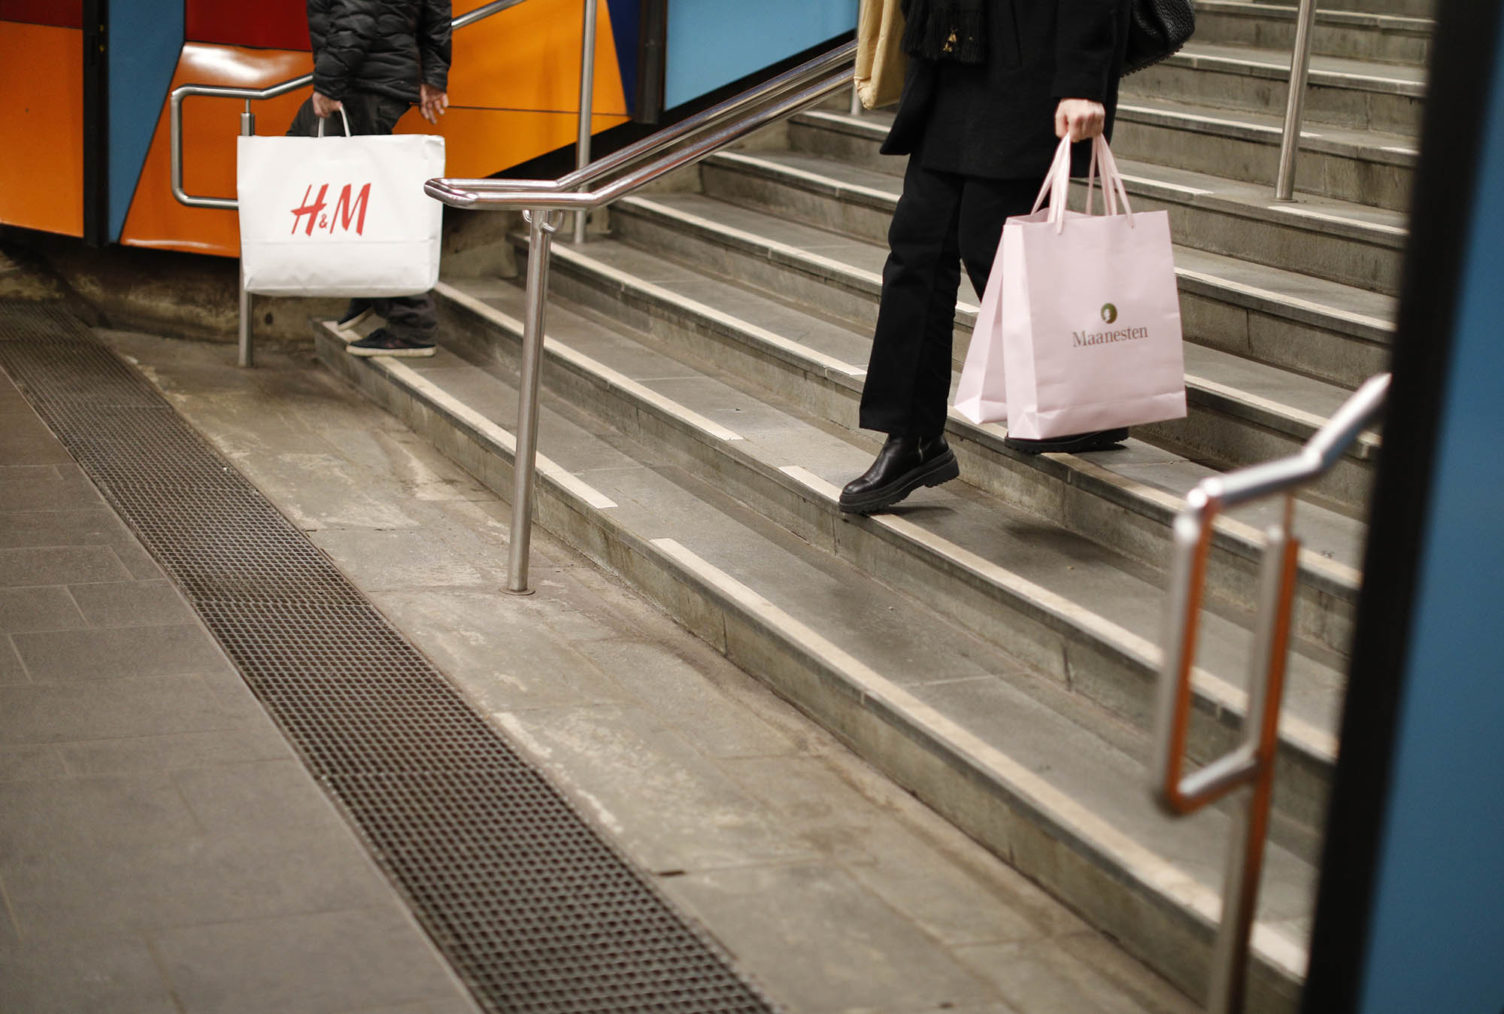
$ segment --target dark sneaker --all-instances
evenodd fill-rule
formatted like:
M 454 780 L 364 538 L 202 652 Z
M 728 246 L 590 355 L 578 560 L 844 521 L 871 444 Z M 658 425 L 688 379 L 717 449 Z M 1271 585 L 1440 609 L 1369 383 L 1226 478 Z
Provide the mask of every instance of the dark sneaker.
M 350 354 L 363 357 L 386 356 L 413 358 L 433 356 L 436 351 L 436 345 L 433 341 L 425 339 L 410 340 L 395 337 L 384 328 L 379 328 L 366 337 L 357 341 L 347 344 L 346 349 Z
M 1008 448 L 1027 454 L 1052 453 L 1078 453 L 1110 449 L 1127 439 L 1129 431 L 1126 427 L 1043 439 L 1029 439 L 1006 437 L 1004 443 Z

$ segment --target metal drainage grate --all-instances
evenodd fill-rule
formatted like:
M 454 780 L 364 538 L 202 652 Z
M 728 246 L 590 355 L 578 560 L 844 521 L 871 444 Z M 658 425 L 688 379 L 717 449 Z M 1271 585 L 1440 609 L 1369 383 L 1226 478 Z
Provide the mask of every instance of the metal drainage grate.
M 187 596 L 313 772 L 345 807 L 377 858 L 405 892 L 427 930 L 486 1009 L 501 1012 L 761 1012 L 768 1001 L 736 976 L 714 942 L 671 910 L 654 888 L 578 816 L 565 799 L 507 745 L 309 542 L 180 418 L 161 396 L 61 308 L 0 301 L 0 362 L 113 506 Z

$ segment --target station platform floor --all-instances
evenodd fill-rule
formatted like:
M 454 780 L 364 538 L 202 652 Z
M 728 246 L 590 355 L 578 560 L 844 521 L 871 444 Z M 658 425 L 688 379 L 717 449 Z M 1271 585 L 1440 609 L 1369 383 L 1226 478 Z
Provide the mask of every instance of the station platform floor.
M 802 1012 L 1021 1014 L 1191 1014 L 1191 1002 L 1017 873 L 851 754 L 834 738 L 606 574 L 536 530 L 532 597 L 503 593 L 509 508 L 402 426 L 319 368 L 307 346 L 261 348 L 256 369 L 237 370 L 229 347 L 97 328 L 94 336 L 147 377 L 181 415 L 276 507 L 445 678 L 494 733 L 539 771 L 679 915 L 703 931 L 775 1009 Z M 179 1012 L 437 1014 L 505 1008 L 469 988 L 411 908 L 414 892 L 373 859 L 368 837 L 330 797 L 178 588 L 5 373 L 0 371 L 0 1010 L 7 1014 Z

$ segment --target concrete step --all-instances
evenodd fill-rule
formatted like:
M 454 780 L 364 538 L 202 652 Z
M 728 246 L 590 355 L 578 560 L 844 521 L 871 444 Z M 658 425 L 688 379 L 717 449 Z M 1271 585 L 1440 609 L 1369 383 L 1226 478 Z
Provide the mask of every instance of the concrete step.
M 1434 22 L 1430 18 L 1374 13 L 1375 4 L 1366 0 L 1351 10 L 1328 9 L 1336 5 L 1324 5 L 1318 12 L 1311 41 L 1314 55 L 1425 67 L 1429 61 Z M 1297 6 L 1240 0 L 1197 0 L 1195 42 L 1199 45 L 1235 46 L 1287 53 L 1293 52 Z
M 807 542 L 730 498 L 707 460 L 687 467 L 661 440 L 639 441 L 553 397 L 541 412 L 538 517 L 551 532 L 648 594 L 692 630 L 826 725 L 886 773 L 1121 941 L 1128 949 L 1195 996 L 1203 991 L 1228 820 L 1218 809 L 1181 822 L 1165 819 L 1149 804 L 1140 760 L 1145 744 L 1128 728 L 1108 739 L 1076 720 L 1077 696 L 919 603 L 875 581 L 844 554 L 855 531 L 865 543 L 877 527 L 903 529 L 912 523 L 898 517 L 823 528 Z M 511 436 L 497 420 L 511 417 L 516 394 L 504 380 L 447 352 L 421 363 L 350 358 L 330 325 L 319 334 L 319 356 L 500 494 L 510 491 Z M 1304 972 L 1313 880 L 1311 865 L 1276 845 L 1270 853 L 1254 946 L 1253 1011 L 1295 1011 Z M 735 408 L 723 404 L 716 417 L 646 418 L 643 427 L 694 431 L 727 447 L 765 442 L 753 426 L 729 431 Z M 662 378 L 665 386 L 701 387 L 694 377 Z
M 1277 180 L 1283 120 L 1272 115 L 1250 112 L 1226 112 L 1162 100 L 1146 99 L 1120 104 L 1112 148 L 1119 158 L 1205 173 L 1265 186 L 1272 190 Z M 1408 210 L 1417 154 L 1413 141 L 1403 137 L 1318 125 L 1304 129 L 1296 163 L 1296 192 L 1399 211 Z
M 756 389 L 763 399 L 842 428 L 845 437 L 875 450 L 876 437 L 853 429 L 869 342 L 865 335 L 720 278 L 716 278 L 615 241 L 601 239 L 582 247 L 555 245 L 551 273 L 551 292 L 636 331 L 670 354 L 710 373 L 727 373 Z M 1187 492 L 1212 469 L 1132 438 L 1127 450 L 1079 455 L 1022 455 L 1005 447 L 1002 427 L 974 424 L 952 411 L 948 429 L 966 481 L 1018 507 L 1125 554 L 1158 573 L 1170 555 L 1169 527 Z M 1297 509 L 1304 544 L 1294 621 L 1296 636 L 1340 654 L 1348 651 L 1365 531 L 1362 523 L 1304 502 Z M 1250 611 L 1255 603 L 1262 528 L 1275 521 L 1272 505 L 1238 511 L 1219 525 L 1209 568 L 1210 594 L 1232 610 Z M 525 239 L 516 238 L 525 257 Z
M 1394 310 L 1392 297 L 1180 245 L 1175 252 L 1182 299 L 1182 321 L 1187 339 L 1349 388 L 1387 368 Z M 901 185 L 892 174 L 902 168 L 902 159 L 876 154 L 889 117 L 817 111 L 795 118 L 788 127 L 795 153 L 817 157 L 797 164 L 804 183 L 853 204 L 870 206 L 874 216 L 854 209 L 826 219 L 828 225 L 881 240 L 883 215 L 890 215 Z M 806 215 L 830 211 L 806 204 Z
M 1214 109 L 1166 99 L 1130 98 L 1120 103 L 1112 147 L 1120 158 L 1263 185 L 1272 203 L 1282 127 L 1281 117 L 1247 111 Z M 1308 194 L 1398 211 L 1407 210 L 1418 152 L 1413 141 L 1403 136 L 1325 126 L 1306 126 L 1297 160 L 1297 197 Z M 794 151 L 833 160 L 857 168 L 891 176 L 902 174 L 904 159 L 880 154 L 879 149 L 892 121 L 892 111 L 874 111 L 852 116 L 848 110 L 820 109 L 794 117 L 787 126 L 788 146 Z
M 1437 6 L 1436 0 L 1322 0 L 1320 7 L 1326 11 L 1342 11 L 1391 16 L 1434 19 Z
M 868 334 L 875 322 L 885 250 L 869 241 L 860 241 L 697 194 L 662 194 L 624 199 L 614 207 L 613 224 L 620 236 L 639 248 L 660 251 L 682 263 L 700 266 L 845 320 Z M 1155 443 L 1194 450 L 1203 462 L 1221 468 L 1256 463 L 1293 452 L 1346 397 L 1345 390 L 1190 344 L 1186 346 L 1190 414 L 1187 420 L 1141 427 L 1136 432 Z M 1360 442 L 1309 494 L 1314 500 L 1356 514 L 1366 498 L 1378 442 L 1371 436 Z M 956 366 L 963 361 L 977 307 L 962 301 L 957 308 Z M 1260 372 L 1256 396 L 1241 398 L 1238 390 Z
M 1178 55 L 1123 79 L 1121 91 L 1126 101 L 1155 97 L 1222 109 L 1242 109 L 1282 116 L 1285 108 L 1291 55 L 1289 51 L 1201 43 L 1193 39 Z M 1417 137 L 1425 91 L 1422 67 L 1322 56 L 1312 56 L 1304 112 L 1306 124 L 1320 123 Z
M 872 452 L 838 431 L 771 403 L 732 372 L 709 372 L 653 348 L 640 334 L 625 331 L 614 313 L 586 321 L 553 298 L 545 383 L 552 396 L 595 415 L 616 431 L 651 444 L 796 535 L 820 545 L 834 536 L 838 553 L 1004 650 L 1028 660 L 1035 669 L 1100 706 L 1114 724 L 1127 721 L 1146 733 L 1158 663 L 1163 577 L 1099 539 L 1095 541 L 959 484 L 914 497 L 896 517 L 848 518 L 834 503 L 841 484 L 864 469 Z M 1293 654 L 1282 733 L 1278 839 L 1300 849 L 1312 848 L 1325 812 L 1345 663 L 1328 649 Z M 1242 685 L 1250 636 L 1247 613 L 1228 610 L 1207 617 L 1196 699 L 1199 723 L 1195 751 L 1203 760 L 1233 748 L 1245 708 Z M 473 283 L 443 290 L 446 332 L 453 349 L 504 374 L 513 368 L 521 338 L 522 293 L 504 283 Z
M 1134 210 L 1167 210 L 1176 245 L 1214 252 L 1388 296 L 1396 293 L 1408 230 L 1405 213 L 1312 195 L 1300 195 L 1294 202 L 1276 202 L 1269 187 L 1183 169 L 1118 158 Z M 789 210 L 804 221 L 876 241 L 883 240 L 902 180 L 861 165 L 849 166 L 838 157 L 815 161 L 801 152 L 758 151 L 721 153 L 701 165 L 704 192 L 757 207 Z M 854 126 L 878 143 L 884 130 L 879 121 L 858 116 Z

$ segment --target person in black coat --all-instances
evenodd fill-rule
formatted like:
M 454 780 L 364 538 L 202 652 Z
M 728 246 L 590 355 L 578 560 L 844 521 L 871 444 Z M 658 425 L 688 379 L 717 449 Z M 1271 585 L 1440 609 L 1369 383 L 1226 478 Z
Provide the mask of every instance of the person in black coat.
M 301 106 L 286 134 L 293 136 L 316 136 L 320 120 L 326 120 L 324 133 L 344 136 L 346 120 L 354 135 L 390 134 L 401 117 L 416 103 L 426 120 L 436 124 L 448 107 L 447 80 L 451 59 L 451 0 L 306 0 L 315 67 L 313 96 Z M 419 296 L 353 300 L 341 323 L 352 325 L 369 312 L 383 317 L 385 325 L 346 347 L 354 355 L 433 356 L 437 319 L 430 293 Z
M 908 0 L 904 47 L 910 58 L 902 96 L 882 153 L 909 155 L 903 190 L 889 230 L 890 247 L 872 350 L 860 408 L 860 426 L 890 435 L 872 466 L 842 490 L 840 506 L 851 513 L 869 513 L 890 506 L 921 486 L 937 485 L 960 474 L 944 436 L 951 377 L 953 321 L 962 263 L 978 295 L 984 291 L 1006 217 L 1029 212 L 1062 137 L 1084 140 L 1110 131 L 1127 37 L 1128 0 Z M 1011 445 L 1028 452 L 1109 447 L 1127 434 L 1121 430 L 1046 441 L 1009 440 Z M 1084 175 L 1090 146 L 1081 144 L 1073 153 L 1073 171 Z

